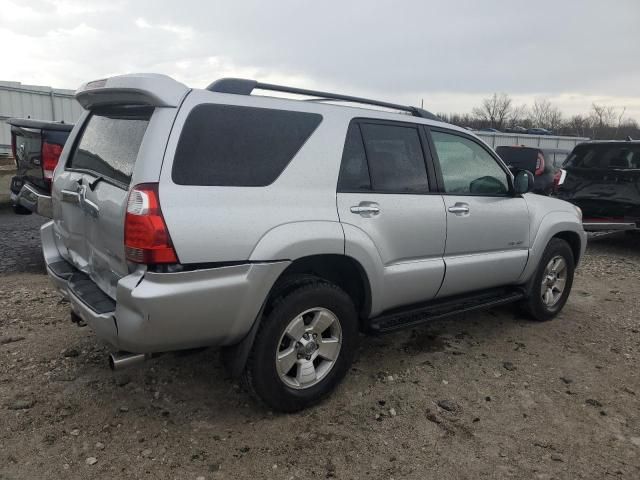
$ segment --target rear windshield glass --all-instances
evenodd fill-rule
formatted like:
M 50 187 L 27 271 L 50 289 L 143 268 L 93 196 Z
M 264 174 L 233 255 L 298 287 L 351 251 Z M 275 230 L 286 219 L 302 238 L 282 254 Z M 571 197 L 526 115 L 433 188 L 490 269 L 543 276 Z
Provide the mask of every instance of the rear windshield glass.
M 501 146 L 496 148 L 496 151 L 508 167 L 533 171 L 536 167 L 536 164 L 539 151 L 535 149 L 518 147 Z
M 640 169 L 640 144 L 597 144 L 595 145 L 585 145 L 577 146 L 566 160 L 565 166 L 578 168 L 609 169 Z
M 183 185 L 226 186 L 265 186 L 271 184 L 283 171 L 322 120 L 321 115 L 311 113 L 227 105 L 204 104 L 196 107 L 190 112 L 181 134 L 172 169 L 172 178 L 175 183 Z
M 121 108 L 93 112 L 83 130 L 82 135 L 73 155 L 65 168 L 89 171 L 95 175 L 107 177 L 125 185 L 129 184 L 140 146 L 153 110 L 149 108 Z

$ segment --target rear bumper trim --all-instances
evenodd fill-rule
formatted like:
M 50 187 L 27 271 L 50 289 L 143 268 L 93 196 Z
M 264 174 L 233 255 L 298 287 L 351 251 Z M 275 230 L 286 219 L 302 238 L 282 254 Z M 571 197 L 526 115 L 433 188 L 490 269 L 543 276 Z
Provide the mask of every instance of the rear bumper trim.
M 597 231 L 618 230 L 616 231 L 633 230 L 638 229 L 637 223 L 631 222 L 608 222 L 588 221 L 583 223 L 583 227 L 585 231 Z
M 42 246 L 48 273 L 53 284 L 69 300 L 71 307 L 94 331 L 96 335 L 118 349 L 136 353 L 151 353 L 200 347 L 233 345 L 242 339 L 251 328 L 272 285 L 291 262 L 286 261 L 270 263 L 238 265 L 184 272 L 160 273 L 138 270 L 118 280 L 115 298 L 111 298 L 101 291 L 89 276 L 77 270 L 63 258 L 56 244 L 53 222 L 48 222 L 41 228 Z
M 50 195 L 46 195 L 39 191 L 37 188 L 25 183 L 17 195 L 12 192 L 11 199 L 15 205 L 19 205 L 35 213 L 48 218 L 52 218 L 52 203 Z

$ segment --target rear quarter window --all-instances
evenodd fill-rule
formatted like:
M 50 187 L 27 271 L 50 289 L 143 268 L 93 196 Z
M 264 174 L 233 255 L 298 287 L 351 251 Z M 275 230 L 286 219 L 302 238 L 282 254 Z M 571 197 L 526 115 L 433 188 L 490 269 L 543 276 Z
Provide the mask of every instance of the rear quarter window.
M 229 105 L 203 104 L 197 106 L 189 113 L 181 134 L 172 169 L 172 179 L 176 184 L 185 185 L 216 186 L 265 186 L 274 182 L 318 126 L 323 118 L 320 114 Z
M 612 169 L 631 170 L 640 169 L 640 144 L 613 143 L 607 144 L 582 145 L 575 148 L 565 162 L 565 166 L 569 167 L 589 169 Z
M 125 185 L 129 184 L 140 146 L 150 119 L 153 109 L 145 108 L 119 108 L 115 109 L 93 112 L 86 123 L 74 152 L 66 166 L 67 169 L 86 171 L 98 176 L 103 176 Z

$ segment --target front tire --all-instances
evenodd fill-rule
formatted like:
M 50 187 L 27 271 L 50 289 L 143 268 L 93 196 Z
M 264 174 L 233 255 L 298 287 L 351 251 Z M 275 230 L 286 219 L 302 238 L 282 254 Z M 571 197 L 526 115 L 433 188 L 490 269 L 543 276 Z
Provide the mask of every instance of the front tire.
M 536 321 L 546 321 L 552 319 L 562 310 L 569 296 L 574 278 L 575 264 L 572 250 L 567 242 L 558 238 L 552 238 L 546 248 L 534 277 L 529 296 L 523 303 L 524 310 Z
M 263 318 L 252 348 L 243 377 L 244 383 L 252 394 L 272 409 L 285 412 L 296 412 L 318 402 L 332 391 L 346 374 L 352 363 L 357 347 L 358 334 L 356 310 L 350 297 L 336 285 L 318 279 L 311 283 L 306 283 L 275 300 L 271 311 Z

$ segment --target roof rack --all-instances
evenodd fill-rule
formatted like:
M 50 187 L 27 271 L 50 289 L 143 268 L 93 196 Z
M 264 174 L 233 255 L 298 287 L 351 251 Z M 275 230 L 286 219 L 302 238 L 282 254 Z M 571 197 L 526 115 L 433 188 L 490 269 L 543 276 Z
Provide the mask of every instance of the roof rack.
M 386 108 L 409 112 L 414 116 L 434 120 L 440 120 L 437 116 L 423 109 L 416 107 L 397 104 L 375 100 L 352 96 L 285 86 L 258 82 L 254 80 L 235 78 L 222 78 L 211 83 L 206 89 L 213 92 L 243 95 L 250 95 L 254 89 L 281 92 L 301 95 L 315 97 L 326 100 L 336 100 L 378 106 Z

